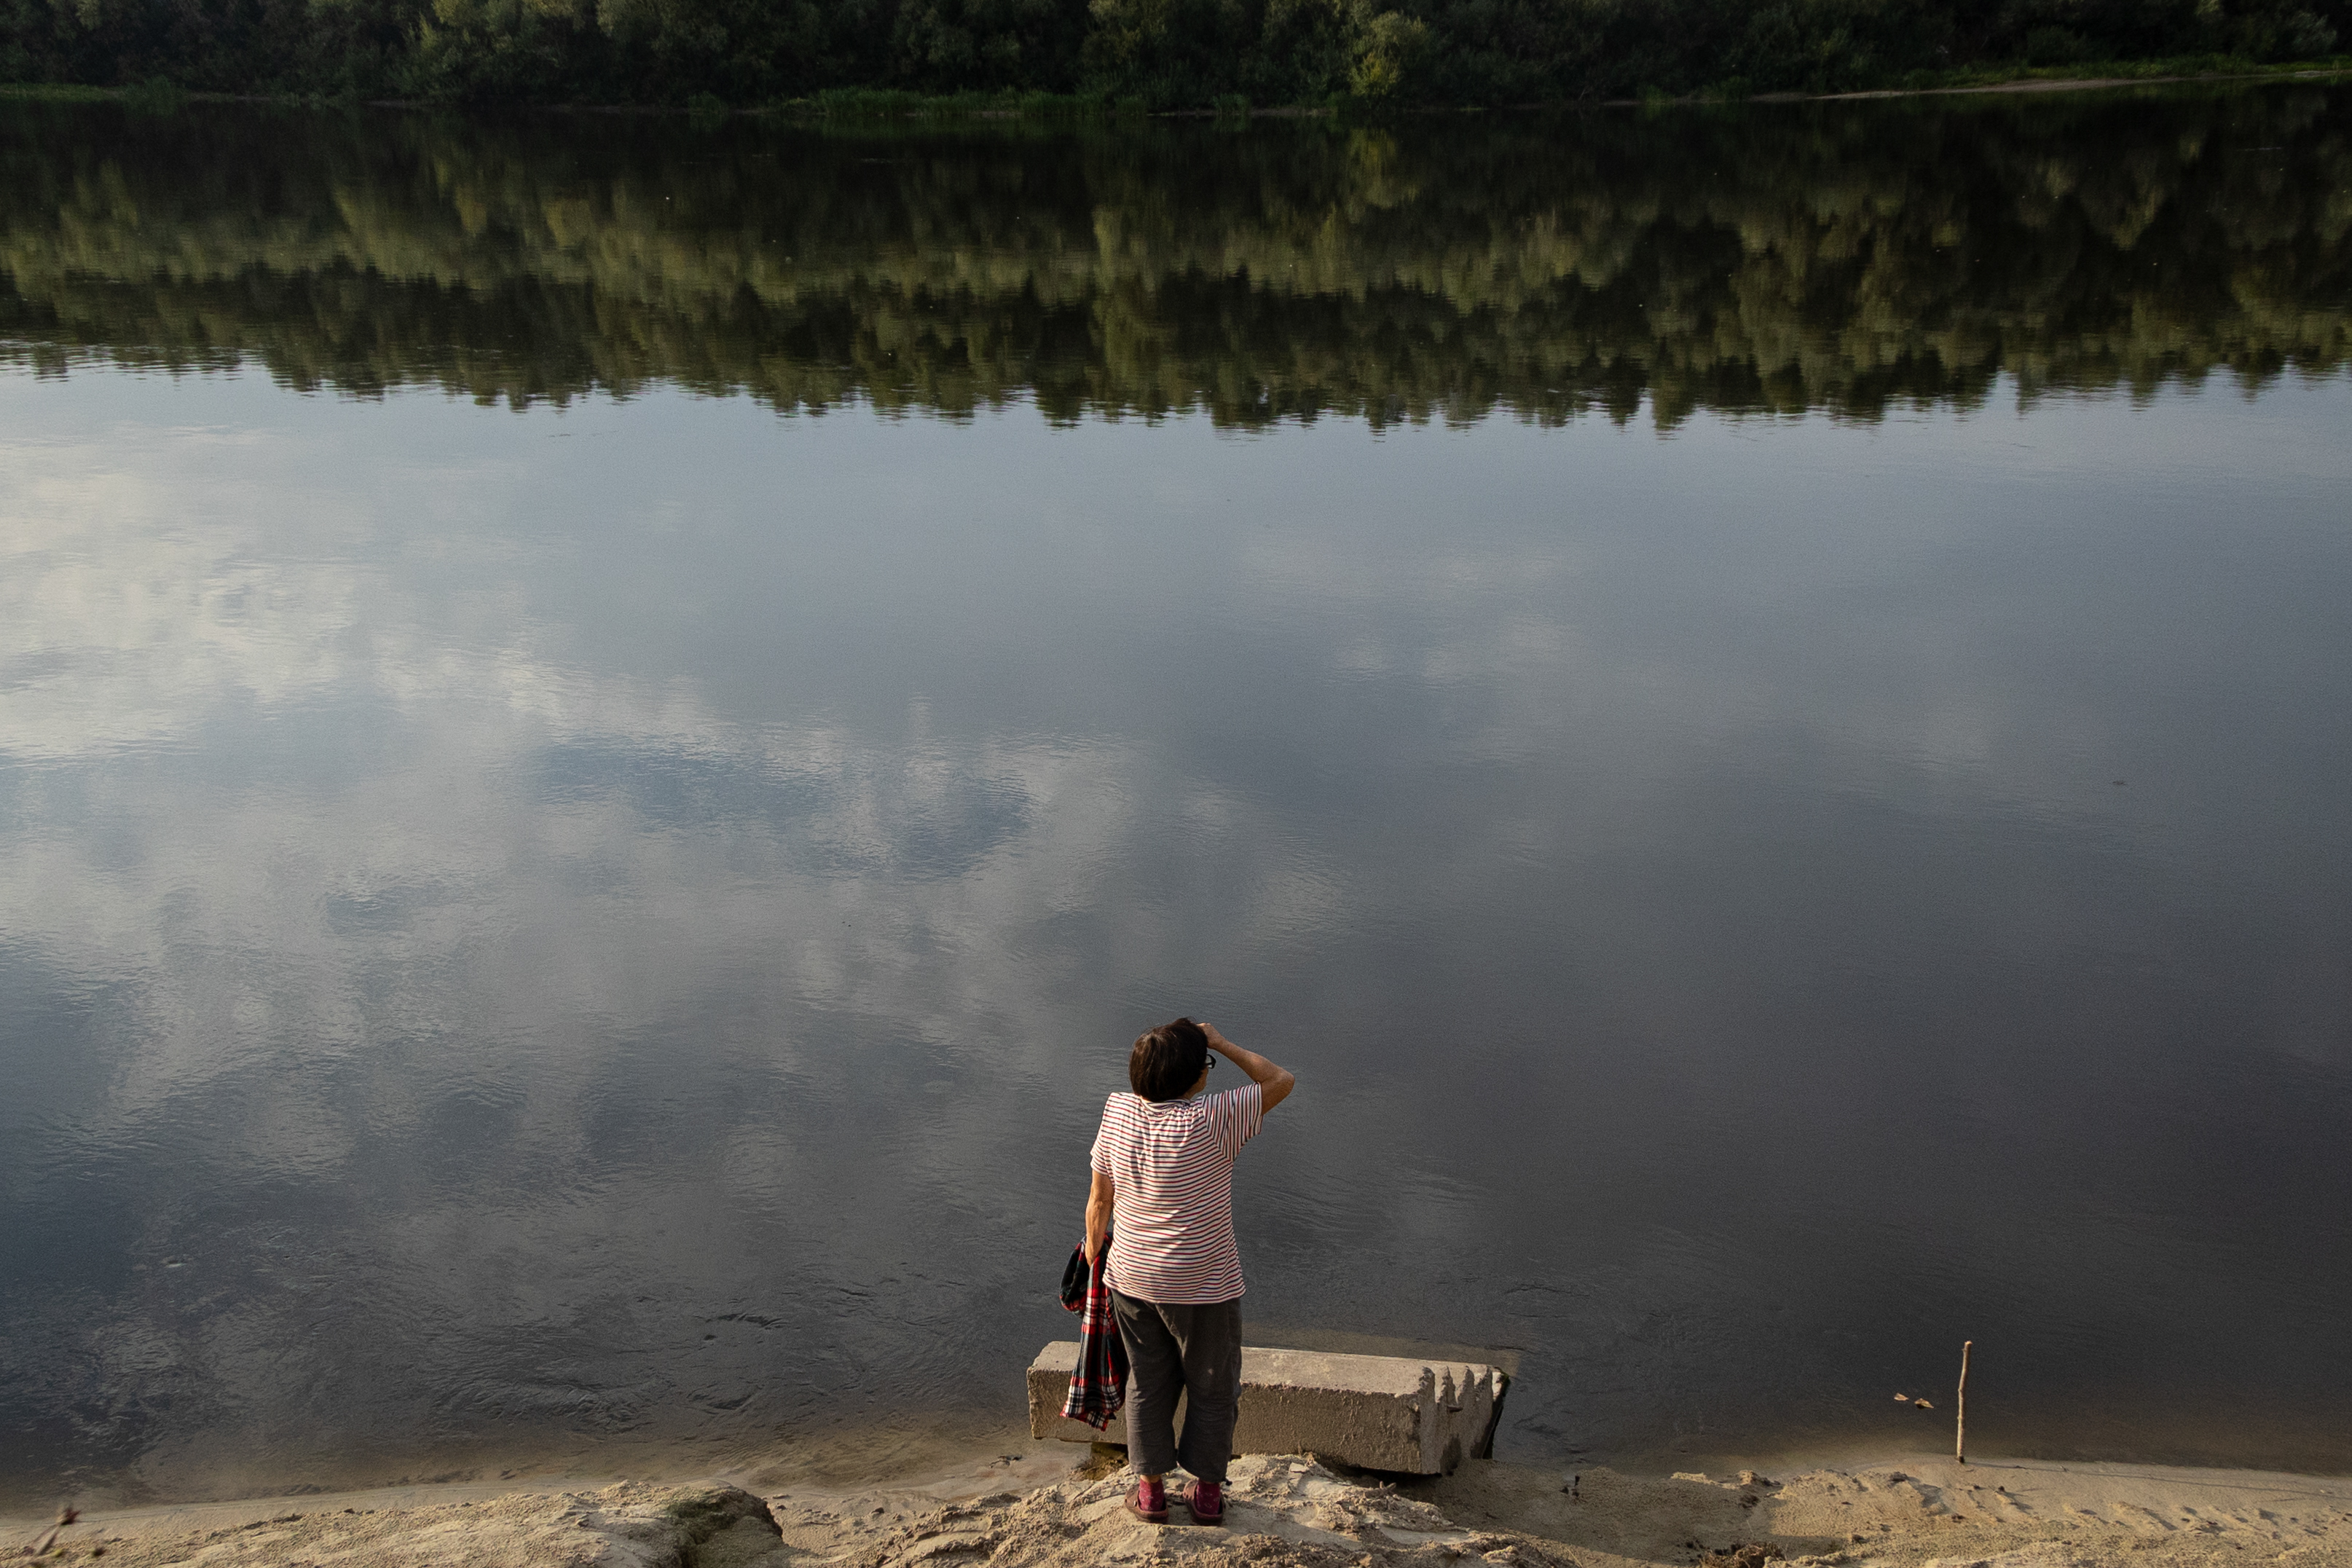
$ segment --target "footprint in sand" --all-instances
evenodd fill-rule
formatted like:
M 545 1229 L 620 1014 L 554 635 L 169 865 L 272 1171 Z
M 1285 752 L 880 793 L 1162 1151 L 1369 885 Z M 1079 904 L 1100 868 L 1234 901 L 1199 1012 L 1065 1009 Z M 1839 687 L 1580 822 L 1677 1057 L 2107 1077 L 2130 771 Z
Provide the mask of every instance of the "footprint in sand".
M 2130 1516 L 2128 1522 L 2141 1529 L 2152 1529 L 2171 1533 L 2177 1527 L 2158 1514 L 2142 1506 L 2126 1503 L 2117 1505 L 2119 1513 Z

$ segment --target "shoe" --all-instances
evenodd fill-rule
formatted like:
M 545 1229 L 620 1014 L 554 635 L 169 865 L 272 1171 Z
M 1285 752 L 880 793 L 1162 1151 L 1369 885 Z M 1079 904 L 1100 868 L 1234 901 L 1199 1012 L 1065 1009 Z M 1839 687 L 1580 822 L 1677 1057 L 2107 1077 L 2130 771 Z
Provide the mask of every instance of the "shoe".
M 1139 1479 L 1127 1500 L 1128 1510 L 1142 1521 L 1154 1524 L 1166 1524 L 1169 1515 L 1163 1479 Z
M 1222 1525 L 1223 1510 L 1222 1483 L 1196 1479 L 1185 1490 L 1184 1500 L 1196 1523 L 1207 1526 Z

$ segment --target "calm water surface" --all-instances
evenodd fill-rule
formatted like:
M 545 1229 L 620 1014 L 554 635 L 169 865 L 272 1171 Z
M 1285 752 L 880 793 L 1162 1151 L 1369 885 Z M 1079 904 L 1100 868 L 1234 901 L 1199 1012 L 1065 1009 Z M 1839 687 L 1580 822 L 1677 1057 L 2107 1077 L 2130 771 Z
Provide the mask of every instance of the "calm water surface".
M 665 1444 L 731 1460 L 883 1424 L 1011 1419 L 1083 1201 L 1087 1141 L 1137 1030 L 1190 1010 L 1297 1070 L 1302 1088 L 1248 1153 L 1238 1199 L 1255 1342 L 1465 1344 L 1517 1358 L 1502 1452 L 1546 1463 L 1942 1442 L 1943 1423 L 1889 1396 L 1945 1390 L 1969 1336 L 1974 1448 L 2347 1469 L 2352 965 L 2352 89 L 1427 124 L 906 135 L 579 117 L 488 124 L 193 106 L 170 118 L 12 105 L 0 128 L 0 1501 L 341 1484 Z

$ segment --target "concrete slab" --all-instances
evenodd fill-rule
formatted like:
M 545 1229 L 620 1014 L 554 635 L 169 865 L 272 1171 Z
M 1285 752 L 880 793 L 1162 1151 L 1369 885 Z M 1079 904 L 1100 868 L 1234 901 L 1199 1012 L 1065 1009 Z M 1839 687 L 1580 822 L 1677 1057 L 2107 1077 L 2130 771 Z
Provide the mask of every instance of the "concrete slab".
M 1450 1473 L 1464 1458 L 1490 1457 L 1494 1431 L 1510 1378 L 1486 1364 L 1244 1347 L 1240 1407 L 1234 1441 L 1236 1454 L 1310 1453 L 1367 1469 L 1417 1474 Z M 1047 1343 L 1027 1371 L 1032 1437 L 1046 1440 L 1126 1442 L 1124 1416 L 1103 1434 L 1060 1415 L 1079 1351 L 1076 1341 Z

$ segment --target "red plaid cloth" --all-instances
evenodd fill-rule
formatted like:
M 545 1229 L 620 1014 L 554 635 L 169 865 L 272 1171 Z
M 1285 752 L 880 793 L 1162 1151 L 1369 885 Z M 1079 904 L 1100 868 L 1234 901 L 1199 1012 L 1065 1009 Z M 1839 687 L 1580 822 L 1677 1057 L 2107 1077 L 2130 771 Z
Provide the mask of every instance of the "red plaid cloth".
M 1108 1248 L 1108 1236 L 1101 1255 L 1089 1266 L 1085 1264 L 1083 1245 L 1074 1265 L 1086 1268 L 1087 1282 L 1082 1300 L 1073 1302 L 1065 1296 L 1066 1308 L 1081 1313 L 1079 1354 L 1062 1414 L 1099 1429 L 1107 1429 L 1125 1403 L 1129 1360 L 1103 1271 Z

